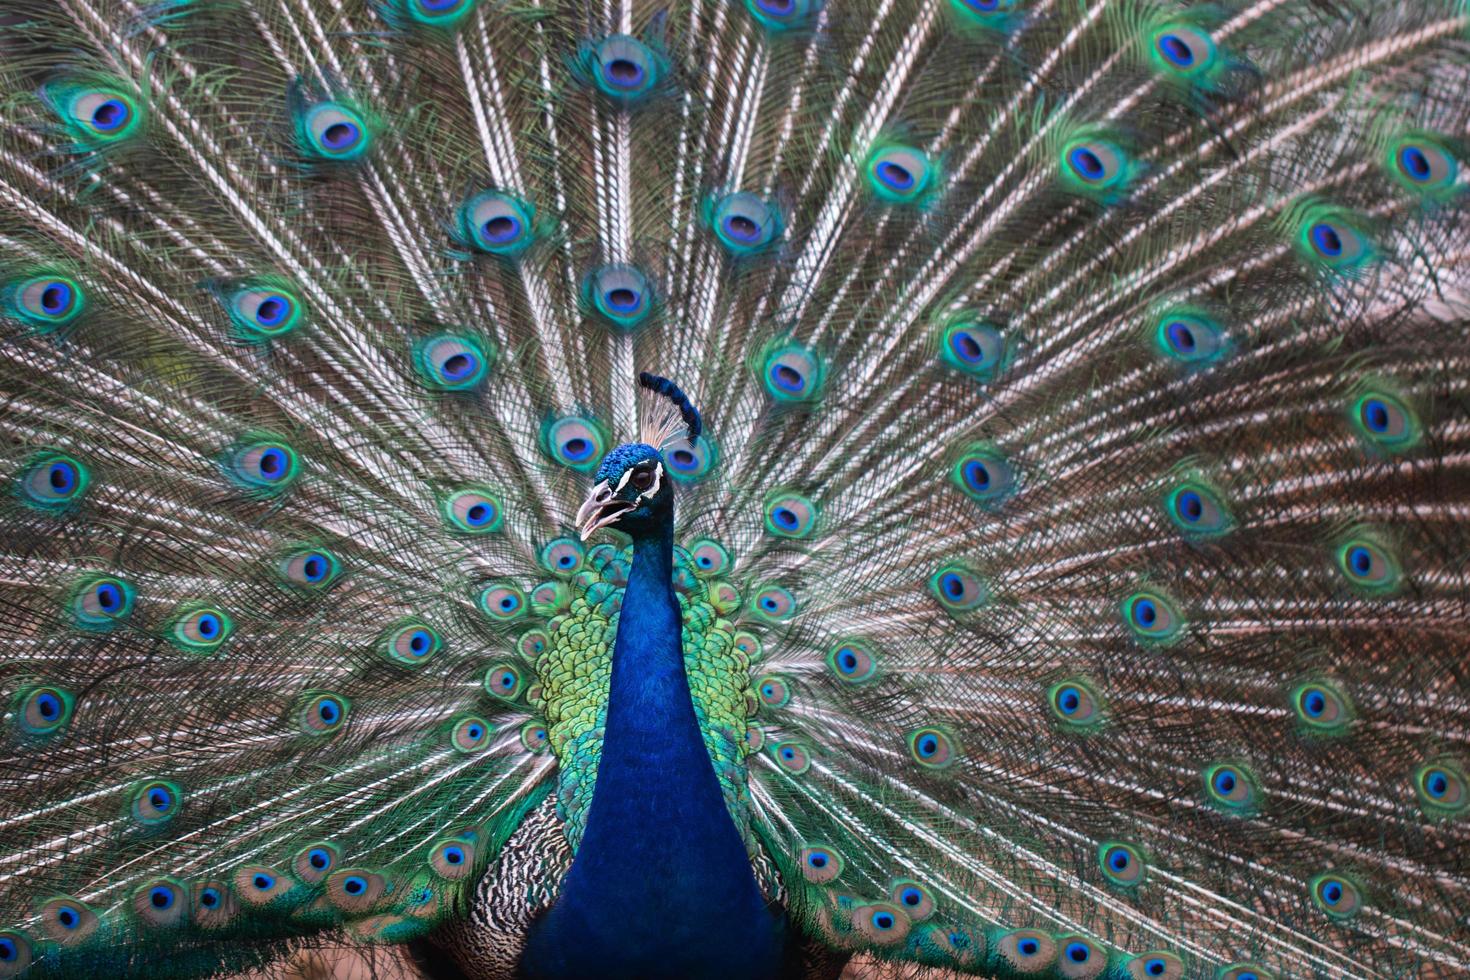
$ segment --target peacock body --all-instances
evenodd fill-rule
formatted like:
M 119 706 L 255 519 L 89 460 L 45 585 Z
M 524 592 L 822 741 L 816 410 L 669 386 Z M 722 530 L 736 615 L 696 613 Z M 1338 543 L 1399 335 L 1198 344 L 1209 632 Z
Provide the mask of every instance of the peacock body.
M 1453 2 L 1070 0 L 626 0 L 588 5 L 537 0 L 23 0 L 0 14 L 0 525 L 0 977 L 204 977 L 252 966 L 311 942 L 409 944 L 432 977 L 833 977 L 850 956 L 998 978 L 1456 977 L 1470 973 L 1470 220 L 1470 8 Z

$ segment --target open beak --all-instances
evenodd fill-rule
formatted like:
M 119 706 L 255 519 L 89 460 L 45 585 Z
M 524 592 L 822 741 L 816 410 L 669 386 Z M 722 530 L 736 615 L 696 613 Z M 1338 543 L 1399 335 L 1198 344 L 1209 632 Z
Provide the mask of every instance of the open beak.
M 576 514 L 575 523 L 579 529 L 580 538 L 584 542 L 596 531 L 612 524 L 626 512 L 636 507 L 636 503 L 617 498 L 605 479 L 595 486 Z

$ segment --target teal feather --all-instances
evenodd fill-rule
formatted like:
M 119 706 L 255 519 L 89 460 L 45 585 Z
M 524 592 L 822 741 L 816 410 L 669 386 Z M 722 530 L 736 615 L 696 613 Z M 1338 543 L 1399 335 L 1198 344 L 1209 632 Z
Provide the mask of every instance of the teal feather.
M 932 969 L 986 977 L 1445 977 L 1469 974 L 1470 840 L 1470 568 L 1470 11 L 1463 2 L 892 0 L 505 4 L 476 0 L 20 1 L 0 20 L 0 977 L 225 976 L 323 945 L 403 948 L 476 977 L 511 977 L 594 828 L 600 777 L 626 777 L 628 753 L 605 755 L 619 625 L 673 607 L 699 767 L 667 778 L 704 780 L 745 891 L 780 913 L 759 935 L 790 947 L 789 975 L 836 976 L 850 958 L 877 976 Z M 592 910 L 674 943 L 732 922 L 708 902 L 659 907 L 657 883 L 704 881 L 713 861 L 659 847 L 683 828 L 666 812 L 623 826 L 648 871 L 579 894 L 654 896 Z M 583 541 L 588 490 L 630 474 L 645 460 L 673 509 L 668 594 L 639 588 L 630 509 Z M 616 971 L 631 953 L 589 926 L 578 948 Z M 617 724 L 667 747 L 666 704 Z M 710 952 L 706 974 L 729 975 L 734 958 Z

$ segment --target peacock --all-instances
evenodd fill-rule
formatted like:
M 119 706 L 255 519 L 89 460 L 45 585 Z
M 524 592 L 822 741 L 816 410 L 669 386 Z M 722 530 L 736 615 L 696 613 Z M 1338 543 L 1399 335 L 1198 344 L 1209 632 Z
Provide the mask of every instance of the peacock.
M 849 973 L 1116 980 L 1466 977 L 1470 958 L 1470 4 L 1448 0 L 6 0 L 0 37 L 0 978 L 225 977 L 318 944 L 395 948 L 431 978 L 830 978 Z

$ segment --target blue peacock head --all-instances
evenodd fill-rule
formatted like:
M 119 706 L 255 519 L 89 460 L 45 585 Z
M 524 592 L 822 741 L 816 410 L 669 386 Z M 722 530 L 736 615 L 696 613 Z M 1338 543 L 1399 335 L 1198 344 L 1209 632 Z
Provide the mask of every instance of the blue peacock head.
M 639 385 L 666 400 L 672 407 L 669 411 L 645 413 L 642 436 L 643 441 L 621 444 L 607 453 L 596 471 L 597 482 L 576 514 L 575 521 L 583 542 L 599 529 L 613 526 L 635 537 L 651 533 L 660 526 L 671 525 L 673 516 L 673 482 L 661 448 L 678 439 L 682 427 L 690 446 L 696 443 L 702 431 L 702 418 L 686 395 L 669 380 L 643 371 L 639 376 Z

